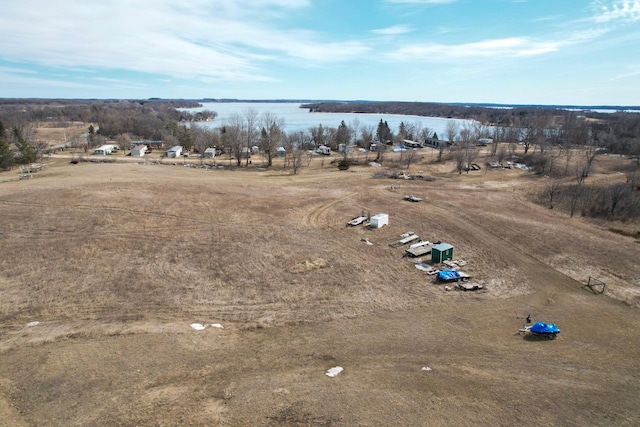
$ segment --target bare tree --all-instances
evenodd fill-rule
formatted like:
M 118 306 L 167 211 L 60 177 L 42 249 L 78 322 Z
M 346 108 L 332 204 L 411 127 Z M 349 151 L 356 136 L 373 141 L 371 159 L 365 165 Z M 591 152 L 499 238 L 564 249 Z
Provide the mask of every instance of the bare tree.
M 130 136 L 126 133 L 121 133 L 123 134 L 118 134 L 115 138 L 115 140 L 120 150 L 122 150 L 124 156 L 125 154 L 126 156 L 126 150 L 131 148 L 132 141 L 131 140 Z
M 595 158 L 597 154 L 597 148 L 593 145 L 587 145 L 584 151 L 584 160 L 582 163 L 582 177 L 583 179 L 588 177 L 591 171 L 592 165 Z
M 236 160 L 236 165 L 240 167 L 243 152 L 244 144 L 243 132 L 244 128 L 244 120 L 242 116 L 236 113 L 230 115 L 222 129 L 222 136 L 225 146 L 229 148 Z
M 421 127 L 417 137 L 420 141 L 425 142 L 425 140 L 432 137 L 434 133 L 433 129 L 432 129 L 428 127 Z
M 413 149 L 409 148 L 405 154 L 404 158 L 407 166 L 407 170 L 410 168 L 411 164 L 415 163 L 419 158 L 420 156 L 419 152 L 415 149 Z
M 549 209 L 553 209 L 554 207 L 554 197 L 558 194 L 561 187 L 561 182 L 558 180 L 553 180 L 547 187 L 545 191 L 546 196 L 549 198 Z
M 498 163 L 502 164 L 505 159 L 507 156 L 507 149 L 504 144 L 498 144 L 494 142 L 494 145 L 499 146 L 497 149 L 497 157 Z
M 201 126 L 197 124 L 193 124 L 191 128 L 194 141 L 194 147 L 197 152 L 201 155 L 203 155 L 206 149 L 212 147 L 216 147 L 219 143 L 219 134 L 217 130 L 209 128 L 205 126 Z
M 249 165 L 249 159 L 252 148 L 255 143 L 258 136 L 258 126 L 259 118 L 258 111 L 253 108 L 246 108 L 243 113 L 245 121 L 244 122 L 244 133 L 246 152 L 246 164 Z
M 369 151 L 370 147 L 373 142 L 374 138 L 374 129 L 373 125 L 364 125 L 360 127 L 360 132 L 362 144 L 362 147 Z
M 316 148 L 325 145 L 329 145 L 327 140 L 328 136 L 324 128 L 321 123 L 319 126 L 310 128 L 309 131 L 312 137 L 312 141 L 314 142 Z
M 357 117 L 356 117 L 349 123 L 348 128 L 350 131 L 350 136 L 351 140 L 350 144 L 354 146 L 358 146 L 359 144 L 359 138 L 361 135 L 361 129 L 363 125 Z
M 539 126 L 539 122 L 534 118 L 528 118 L 523 121 L 523 126 L 521 130 L 521 136 L 520 140 L 524 147 L 524 154 L 526 155 L 531 147 L 535 145 L 539 140 L 541 136 L 541 130 Z
M 312 138 L 311 135 L 303 131 L 297 131 L 287 135 L 286 142 L 287 155 L 288 161 L 291 165 L 294 175 L 297 174 L 303 163 L 304 155 L 306 151 L 304 147 L 311 142 Z
M 455 162 L 455 169 L 460 175 L 464 167 L 465 159 L 465 151 L 461 144 L 451 146 L 450 155 L 451 159 Z
M 465 148 L 465 156 L 464 161 L 467 173 L 469 173 L 470 167 L 470 166 L 476 159 L 479 154 L 479 152 L 477 148 L 470 142 L 467 142 Z
M 457 137 L 459 130 L 459 128 L 458 123 L 452 120 L 449 120 L 446 125 L 445 130 L 445 135 L 450 145 L 453 145 Z
M 263 113 L 260 119 L 260 123 L 262 128 L 260 140 L 261 144 L 260 145 L 262 150 L 267 159 L 267 163 L 269 167 L 272 166 L 272 161 L 278 147 L 282 144 L 285 137 L 284 129 L 285 123 L 285 119 L 278 116 L 267 111 Z
M 610 200 L 610 216 L 613 217 L 615 210 L 624 199 L 629 196 L 630 191 L 629 190 L 630 188 L 628 184 L 624 183 L 617 183 L 612 185 L 608 188 L 608 192 Z

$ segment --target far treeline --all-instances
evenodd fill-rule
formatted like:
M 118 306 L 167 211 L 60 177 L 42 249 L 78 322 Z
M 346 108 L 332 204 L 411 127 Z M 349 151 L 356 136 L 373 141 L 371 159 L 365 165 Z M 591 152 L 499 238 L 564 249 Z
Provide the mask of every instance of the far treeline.
M 198 126 L 199 122 L 215 119 L 217 112 L 207 111 L 192 114 L 178 109 L 202 106 L 200 101 L 152 99 L 146 100 L 65 100 L 43 99 L 0 99 L 0 169 L 10 169 L 17 164 L 27 164 L 38 160 L 44 153 L 70 147 L 87 151 L 112 140 L 126 153 L 136 141 L 161 140 L 165 147 L 180 145 L 187 151 L 203 153 L 206 148 L 213 147 L 230 154 L 239 166 L 250 164 L 247 153 L 258 147 L 268 168 L 280 148 L 286 149 L 286 164 L 296 173 L 310 151 L 325 147 L 341 153 L 340 167 L 345 168 L 357 161 L 358 151 L 348 147 L 358 147 L 375 154 L 376 162 L 383 163 L 387 145 L 401 144 L 406 140 L 421 142 L 429 141 L 437 150 L 436 162 L 454 161 L 456 173 L 468 171 L 479 155 L 478 145 L 483 141 L 493 142 L 486 152 L 487 162 L 519 161 L 538 173 L 556 180 L 541 197 L 551 206 L 565 208 L 573 215 L 578 212 L 584 215 L 622 219 L 638 217 L 638 171 L 640 160 L 640 113 L 621 111 L 606 113 L 552 107 L 526 106 L 503 108 L 472 105 L 407 102 L 326 102 L 303 104 L 310 111 L 416 115 L 475 120 L 473 124 L 458 125 L 451 120 L 442 136 L 418 123 L 402 122 L 397 130 L 381 120 L 377 127 L 362 124 L 357 120 L 334 127 L 320 125 L 303 131 L 285 132 L 283 118 L 268 112 L 259 113 L 251 108 L 232 116 L 216 127 Z M 622 171 L 626 181 L 612 187 L 589 187 L 587 180 L 595 157 L 604 153 L 622 155 L 630 159 Z M 66 127 L 84 126 L 87 131 L 58 147 L 41 139 L 37 130 L 41 127 Z M 405 167 L 421 160 L 415 151 L 409 150 L 400 156 Z

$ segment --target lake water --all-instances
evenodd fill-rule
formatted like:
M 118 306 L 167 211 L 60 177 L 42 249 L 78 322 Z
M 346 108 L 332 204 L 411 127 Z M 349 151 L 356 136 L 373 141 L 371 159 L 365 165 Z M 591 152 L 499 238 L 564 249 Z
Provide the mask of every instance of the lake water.
M 356 118 L 361 125 L 372 126 L 374 134 L 381 119 L 387 122 L 392 132 L 397 133 L 400 123 L 411 124 L 419 123 L 423 129 L 427 127 L 436 132 L 442 140 L 445 136 L 445 128 L 448 121 L 454 121 L 461 125 L 465 122 L 472 123 L 472 121 L 455 119 L 438 118 L 407 115 L 381 114 L 347 113 L 310 113 L 308 109 L 300 108 L 301 103 L 237 102 L 215 102 L 211 103 L 202 103 L 202 107 L 185 109 L 180 110 L 195 112 L 206 110 L 215 111 L 218 115 L 215 121 L 201 123 L 205 126 L 215 127 L 222 126 L 231 115 L 242 114 L 249 109 L 253 109 L 260 114 L 268 112 L 284 119 L 286 132 L 293 132 L 308 129 L 322 124 L 323 127 L 338 127 L 343 120 L 350 127 Z

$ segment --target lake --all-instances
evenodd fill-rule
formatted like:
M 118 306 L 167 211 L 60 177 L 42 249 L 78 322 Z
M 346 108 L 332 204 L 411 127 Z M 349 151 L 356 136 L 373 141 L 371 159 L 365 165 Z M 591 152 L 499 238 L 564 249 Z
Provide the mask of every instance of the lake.
M 469 120 L 426 117 L 409 115 L 379 114 L 351 113 L 310 113 L 308 109 L 300 108 L 301 103 L 250 102 L 214 102 L 210 103 L 202 103 L 201 107 L 195 108 L 179 109 L 185 111 L 196 112 L 206 110 L 214 111 L 219 115 L 214 122 L 203 122 L 199 125 L 214 127 L 222 126 L 231 115 L 242 114 L 249 109 L 254 109 L 260 114 L 267 111 L 284 119 L 286 132 L 293 132 L 308 129 L 322 124 L 323 127 L 338 127 L 343 120 L 350 127 L 356 118 L 361 125 L 372 126 L 374 134 L 381 119 L 387 122 L 392 132 L 397 133 L 400 123 L 411 124 L 419 123 L 422 128 L 427 127 L 438 134 L 439 138 L 444 139 L 447 122 L 454 121 L 460 125 L 474 122 Z

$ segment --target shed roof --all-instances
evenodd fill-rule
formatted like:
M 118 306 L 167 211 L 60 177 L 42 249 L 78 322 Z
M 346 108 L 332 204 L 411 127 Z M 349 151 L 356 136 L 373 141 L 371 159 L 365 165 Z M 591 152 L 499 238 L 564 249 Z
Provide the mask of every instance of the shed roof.
M 442 252 L 451 249 L 453 249 L 453 247 L 451 244 L 445 243 L 439 243 L 441 244 L 434 245 L 432 249 L 435 250 Z

